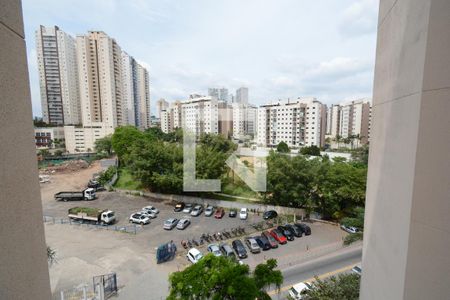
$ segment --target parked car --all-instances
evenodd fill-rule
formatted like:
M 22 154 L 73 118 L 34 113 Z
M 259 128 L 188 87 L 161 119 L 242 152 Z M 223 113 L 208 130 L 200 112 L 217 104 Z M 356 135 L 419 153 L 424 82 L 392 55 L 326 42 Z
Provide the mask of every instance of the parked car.
M 139 213 L 135 213 L 131 215 L 129 219 L 129 222 L 138 224 L 142 225 L 151 223 L 150 222 L 150 218 L 147 216 L 143 214 Z
M 142 209 L 143 210 L 144 210 L 152 212 L 156 214 L 160 213 L 159 212 L 159 211 L 156 207 L 152 206 L 147 206 Z
M 212 206 L 207 206 L 204 213 L 205 216 L 208 217 L 212 216 L 214 212 L 214 207 Z
M 231 209 L 229 212 L 229 217 L 234 218 L 237 216 L 237 211 L 235 209 Z
M 352 268 L 352 272 L 353 272 L 358 275 L 361 276 L 362 274 L 362 268 L 360 264 L 357 265 Z
M 164 223 L 163 228 L 167 230 L 171 230 L 176 226 L 179 221 L 177 218 L 171 218 L 167 220 Z
M 341 227 L 341 229 L 349 233 L 357 233 L 359 230 L 355 227 L 351 226 L 347 226 L 342 224 L 340 227 Z
M 274 229 L 270 231 L 271 236 L 280 244 L 286 244 L 287 242 L 287 240 L 285 236 L 277 229 Z
M 224 216 L 224 209 L 220 207 L 216 210 L 216 211 L 214 215 L 215 218 L 220 219 Z
M 201 205 L 195 205 L 191 212 L 191 216 L 197 217 L 198 216 L 203 212 L 203 206 Z
M 186 218 L 183 218 L 179 220 L 176 226 L 177 229 L 182 230 L 183 230 L 191 224 L 190 220 Z
M 289 224 L 285 224 L 284 227 L 290 231 L 291 231 L 292 234 L 296 237 L 302 237 L 303 233 L 303 230 L 300 229 L 296 226 Z
M 221 250 L 223 255 L 226 257 L 233 259 L 236 259 L 236 257 L 235 253 L 234 253 L 232 248 L 227 243 L 223 243 L 221 244 L 220 245 L 220 250 Z
M 278 226 L 277 229 L 286 237 L 288 241 L 293 241 L 294 239 L 294 235 L 290 230 L 283 226 Z
M 209 246 L 208 244 L 207 251 L 209 252 L 213 254 L 213 255 L 219 257 L 217 256 L 222 256 L 222 252 L 220 250 L 219 246 L 216 244 L 210 244 Z
M 183 211 L 183 210 L 185 206 L 186 205 L 182 202 L 180 202 L 176 204 L 174 208 L 174 212 L 179 212 Z
M 303 223 L 297 223 L 294 225 L 302 229 L 305 235 L 311 235 L 311 230 L 310 226 L 307 225 Z
M 262 236 L 263 236 L 267 239 L 270 244 L 271 248 L 278 248 L 278 243 L 276 239 L 267 231 L 263 231 L 265 232 L 262 232 Z
M 255 239 L 251 237 L 245 239 L 245 242 L 251 253 L 260 253 L 261 251 L 261 249 Z
M 242 259 L 247 257 L 247 252 L 241 240 L 237 239 L 232 242 L 232 246 L 238 257 Z
M 306 282 L 302 282 L 295 285 L 289 290 L 289 294 L 292 299 L 298 300 L 305 299 L 306 293 L 306 292 L 312 288 L 312 286 L 310 283 Z
M 268 240 L 265 236 L 261 235 L 262 236 L 258 236 L 254 237 L 259 247 L 264 251 L 271 249 L 271 245 Z
M 241 208 L 239 215 L 239 218 L 242 220 L 246 220 L 248 217 L 248 213 L 247 208 Z
M 185 204 L 185 206 L 183 210 L 183 213 L 191 213 L 192 209 L 193 209 L 193 205 L 189 203 Z
M 197 249 L 196 248 L 192 248 L 188 251 L 187 256 L 187 258 L 190 262 L 194 264 L 198 262 L 203 256 L 201 252 Z
M 150 211 L 143 210 L 140 212 L 139 213 L 147 216 L 151 219 L 156 218 L 156 214 Z
M 276 218 L 278 215 L 276 211 L 274 210 L 268 210 L 270 211 L 265 211 L 263 214 L 263 219 L 267 220 L 270 219 Z

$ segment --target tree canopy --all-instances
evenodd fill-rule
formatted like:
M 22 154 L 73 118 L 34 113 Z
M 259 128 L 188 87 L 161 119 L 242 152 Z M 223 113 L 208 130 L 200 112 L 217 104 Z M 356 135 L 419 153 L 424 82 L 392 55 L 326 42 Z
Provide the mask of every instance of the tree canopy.
M 173 273 L 169 276 L 170 288 L 170 293 L 167 299 L 266 299 L 270 299 L 265 290 L 274 284 L 278 289 L 284 281 L 281 272 L 275 269 L 277 265 L 276 260 L 272 259 L 267 260 L 267 263 L 258 265 L 253 273 L 250 270 L 248 265 L 241 265 L 235 261 L 225 257 L 217 257 L 211 254 L 208 254 L 198 262 L 181 271 Z
M 302 147 L 300 150 L 300 153 L 304 155 L 319 156 L 320 156 L 320 149 L 319 147 L 315 145 L 311 145 L 311 146 Z
M 356 274 L 343 274 L 336 276 L 338 277 L 333 276 L 325 280 L 321 280 L 317 276 L 312 288 L 306 292 L 305 299 L 310 300 L 322 300 L 327 299 L 331 300 L 335 299 L 346 300 L 355 300 L 359 299 L 360 276 Z
M 95 149 L 97 153 L 104 153 L 109 156 L 112 154 L 113 147 L 112 146 L 112 138 L 111 136 L 107 136 L 96 140 L 95 143 Z
M 282 153 L 289 153 L 290 151 L 289 147 L 288 146 L 285 142 L 281 141 L 277 146 L 277 152 Z
M 272 151 L 267 160 L 268 169 L 267 180 L 267 193 L 265 199 L 268 203 L 285 206 L 301 207 L 311 210 L 315 210 L 319 212 L 326 218 L 333 218 L 338 219 L 349 212 L 356 206 L 364 206 L 365 196 L 367 168 L 358 164 L 354 164 L 343 162 L 331 162 L 328 157 L 309 159 L 302 156 L 289 157 L 278 154 Z

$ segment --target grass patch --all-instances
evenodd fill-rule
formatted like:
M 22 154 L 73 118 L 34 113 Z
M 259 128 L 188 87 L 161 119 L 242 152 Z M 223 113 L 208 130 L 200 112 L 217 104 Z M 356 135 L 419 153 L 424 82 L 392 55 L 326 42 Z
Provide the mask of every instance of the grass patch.
M 232 182 L 229 182 L 222 185 L 222 193 L 234 196 L 244 197 L 247 198 L 251 198 L 260 199 L 260 194 L 250 189 L 247 185 L 243 184 L 236 184 Z
M 119 189 L 130 190 L 143 190 L 141 183 L 133 178 L 129 170 L 125 168 L 123 168 L 119 170 L 119 176 L 117 181 L 114 187 Z

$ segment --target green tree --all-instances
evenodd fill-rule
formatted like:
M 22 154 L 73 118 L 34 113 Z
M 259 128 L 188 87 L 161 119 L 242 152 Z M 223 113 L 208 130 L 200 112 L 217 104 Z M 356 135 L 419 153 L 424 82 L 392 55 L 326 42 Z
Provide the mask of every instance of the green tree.
M 359 299 L 360 276 L 356 274 L 342 274 L 337 276 L 338 277 L 333 276 L 325 280 L 322 280 L 317 277 L 313 284 L 313 286 L 310 290 L 306 291 L 305 299 L 310 300 L 322 300 L 327 299 L 331 300 L 335 299 L 344 300 L 355 300 Z
M 275 269 L 276 265 L 276 261 L 270 258 L 266 264 L 262 264 L 257 266 L 254 273 L 252 274 L 248 265 L 241 265 L 236 262 L 225 257 L 219 257 L 209 254 L 196 263 L 182 271 L 172 273 L 169 278 L 170 286 L 170 293 L 167 299 L 257 299 L 270 299 L 265 290 L 272 285 L 279 287 L 283 281 L 281 272 Z
M 130 154 L 130 149 L 134 146 L 136 141 L 144 139 L 144 133 L 140 131 L 140 130 L 133 126 L 121 126 L 123 127 L 116 128 L 111 141 L 112 147 L 114 151 L 122 162 L 126 162 L 126 156 Z
M 282 153 L 289 153 L 290 151 L 289 147 L 288 146 L 285 142 L 281 141 L 277 146 L 277 152 Z
M 300 153 L 304 155 L 319 156 L 320 156 L 320 149 L 319 147 L 315 145 L 311 145 L 311 146 L 302 147 L 300 150 Z
M 105 154 L 109 156 L 112 154 L 113 147 L 112 146 L 112 138 L 111 136 L 107 136 L 96 140 L 95 143 L 95 149 L 98 154 Z
M 49 150 L 45 149 L 40 149 L 42 150 L 39 150 L 38 154 L 45 158 L 51 156 L 51 154 Z

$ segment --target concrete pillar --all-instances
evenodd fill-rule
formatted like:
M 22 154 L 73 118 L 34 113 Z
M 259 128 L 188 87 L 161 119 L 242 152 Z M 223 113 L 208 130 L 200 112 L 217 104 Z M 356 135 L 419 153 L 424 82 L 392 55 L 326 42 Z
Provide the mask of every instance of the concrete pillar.
M 450 295 L 450 52 L 450 0 L 381 0 L 379 18 L 373 102 L 373 117 L 369 164 L 361 290 L 361 299 L 449 299 Z
M 0 0 L 0 148 L 0 295 L 0 299 L 50 299 L 51 297 L 42 214 L 42 209 L 38 177 L 33 127 L 24 34 L 21 4 L 21 0 Z

